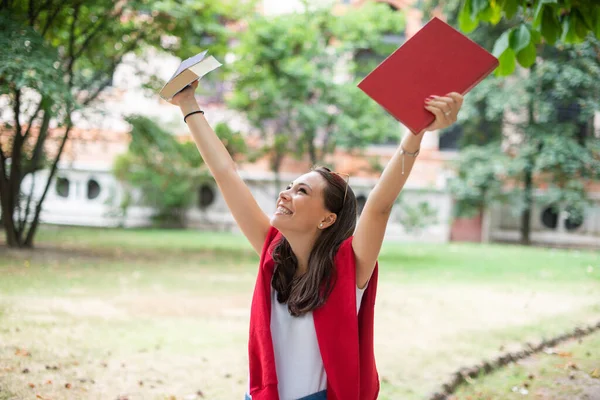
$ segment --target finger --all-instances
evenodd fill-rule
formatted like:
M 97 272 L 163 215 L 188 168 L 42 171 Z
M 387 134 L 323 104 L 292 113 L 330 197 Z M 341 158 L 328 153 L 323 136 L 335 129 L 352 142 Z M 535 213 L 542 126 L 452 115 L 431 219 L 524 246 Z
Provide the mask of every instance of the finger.
M 445 125 L 449 124 L 450 119 L 449 121 L 448 117 L 443 110 L 437 107 L 428 105 L 424 108 L 431 112 L 435 115 L 437 121 Z
M 462 106 L 464 98 L 460 93 L 454 92 L 450 92 L 452 93 L 448 93 L 447 96 L 452 98 L 458 104 L 459 108 Z
M 449 111 L 458 113 L 457 112 L 460 107 L 453 97 L 446 96 L 437 96 L 436 100 L 445 102 L 448 106 L 450 109 Z
M 442 110 L 446 113 L 447 112 L 452 112 L 452 111 L 451 107 L 447 101 L 443 101 L 438 98 L 426 102 L 426 105 L 436 107 Z
M 191 86 L 194 90 L 198 87 L 199 81 L 198 80 L 194 81 L 191 85 Z

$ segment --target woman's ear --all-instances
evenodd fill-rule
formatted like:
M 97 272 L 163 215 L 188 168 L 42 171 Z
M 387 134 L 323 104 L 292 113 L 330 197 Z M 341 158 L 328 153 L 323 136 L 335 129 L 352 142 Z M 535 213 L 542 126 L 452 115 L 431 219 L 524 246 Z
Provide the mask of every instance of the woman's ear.
M 319 224 L 319 228 L 321 229 L 325 229 L 329 227 L 334 224 L 337 218 L 337 214 L 331 213 L 321 220 Z

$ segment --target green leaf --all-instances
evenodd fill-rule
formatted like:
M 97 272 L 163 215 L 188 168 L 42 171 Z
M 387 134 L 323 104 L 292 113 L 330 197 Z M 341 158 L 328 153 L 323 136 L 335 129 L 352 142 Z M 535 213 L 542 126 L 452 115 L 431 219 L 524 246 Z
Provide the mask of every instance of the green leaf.
M 496 40 L 492 53 L 497 58 L 501 56 L 509 47 L 509 43 L 510 31 L 506 31 Z
M 547 40 L 550 45 L 554 45 L 556 41 L 561 35 L 562 28 L 553 10 L 546 6 L 543 10 L 541 29 L 542 36 Z
M 556 4 L 558 0 L 539 0 L 539 2 L 534 13 L 534 23 L 533 25 L 537 27 L 542 22 L 542 18 L 543 10 L 548 7 L 544 7 L 548 4 Z
M 529 30 L 526 25 L 522 24 L 517 28 L 513 29 L 509 37 L 510 47 L 515 51 L 513 52 L 518 53 L 529 45 L 531 37 Z
M 594 17 L 595 23 L 593 26 L 593 31 L 597 39 L 600 39 L 600 7 L 594 7 Z
M 488 8 L 489 4 L 488 0 L 471 0 L 471 11 L 470 15 L 472 20 L 476 20 L 481 12 Z M 480 18 L 483 19 L 485 18 Z
M 504 12 L 506 16 L 507 19 L 511 19 L 517 13 L 518 9 L 518 0 L 506 0 L 505 4 L 504 5 Z
M 461 9 L 459 16 L 459 27 L 463 32 L 468 33 L 472 32 L 477 27 L 479 23 L 479 19 L 471 19 L 471 0 L 466 0 Z
M 494 25 L 498 24 L 501 21 L 502 17 L 502 7 L 500 4 L 496 3 L 490 3 L 490 8 L 492 11 L 491 15 L 488 19 L 489 22 Z
M 581 12 L 577 9 L 573 9 L 571 16 L 571 23 L 575 31 L 577 37 L 582 40 L 586 37 L 589 29 L 585 20 Z
M 536 48 L 534 44 L 530 41 L 529 45 L 517 53 L 517 59 L 520 65 L 526 68 L 530 67 L 535 63 L 536 59 Z
M 562 26 L 563 30 L 563 34 L 562 35 L 561 40 L 567 43 L 581 43 L 583 40 L 583 38 L 579 37 L 577 33 L 577 27 L 578 21 L 574 14 L 570 14 L 564 18 Z
M 514 72 L 516 65 L 515 53 L 512 49 L 508 48 L 500 55 L 499 60 L 499 65 L 495 71 L 496 76 L 506 76 L 510 75 Z
M 531 42 L 536 45 L 541 43 L 541 34 L 538 30 L 532 29 L 530 29 L 531 38 Z

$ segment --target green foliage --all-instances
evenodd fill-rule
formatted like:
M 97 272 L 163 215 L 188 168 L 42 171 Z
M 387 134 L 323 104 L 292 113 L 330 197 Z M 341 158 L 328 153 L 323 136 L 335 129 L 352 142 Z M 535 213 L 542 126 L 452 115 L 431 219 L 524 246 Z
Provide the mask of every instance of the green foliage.
M 456 216 L 464 216 L 471 217 L 476 215 L 487 206 L 506 199 L 503 190 L 508 172 L 509 157 L 499 150 L 499 144 L 496 142 L 483 146 L 472 145 L 462 150 L 456 163 L 456 176 L 449 181 L 449 188 L 456 202 L 454 210 Z
M 482 21 L 496 25 L 503 19 L 519 21 L 518 25 L 509 28 L 497 39 L 492 53 L 499 58 L 500 66 L 496 71 L 496 75 L 505 76 L 513 73 L 517 62 L 523 67 L 528 68 L 535 64 L 537 49 L 542 41 L 550 45 L 554 45 L 558 42 L 569 44 L 583 43 L 589 35 L 600 39 L 600 6 L 594 1 L 546 0 L 464 0 L 460 9 L 458 21 L 461 30 L 468 33 L 474 31 Z
M 437 210 L 432 207 L 428 202 L 422 201 L 415 204 L 405 201 L 401 195 L 396 202 L 399 211 L 396 213 L 398 221 L 408 233 L 418 233 L 429 226 L 437 222 Z
M 8 94 L 12 91 L 27 88 L 33 89 L 41 95 L 56 103 L 65 102 L 68 92 L 62 78 L 62 73 L 59 68 L 60 64 L 58 51 L 47 43 L 38 32 L 27 26 L 22 25 L 0 14 L 0 47 L 2 51 L 0 55 L 0 95 Z
M 131 140 L 128 152 L 115 160 L 114 169 L 115 176 L 129 188 L 137 189 L 140 194 L 139 203 L 152 207 L 156 210 L 155 218 L 160 222 L 174 222 L 178 225 L 182 224 L 184 213 L 194 197 L 195 189 L 201 181 L 208 178 L 207 174 L 200 169 L 203 163 L 201 158 L 194 144 L 190 142 L 181 143 L 173 136 L 159 127 L 156 123 L 146 117 L 138 116 L 132 116 L 126 119 L 131 125 Z M 131 195 L 129 192 L 125 197 L 128 203 Z
M 30 0 L 28 1 L 0 1 L 0 95 L 6 95 L 8 106 L 16 117 L 5 125 L 3 134 L 11 136 L 0 149 L 0 199 L 5 217 L 3 222 L 9 245 L 31 247 L 44 200 L 56 172 L 58 163 L 72 127 L 71 115 L 76 110 L 81 112 L 101 98 L 100 94 L 111 85 L 115 71 L 129 52 L 142 56 L 149 47 L 164 49 L 178 56 L 186 57 L 202 48 L 210 47 L 213 54 L 224 55 L 230 35 L 226 24 L 240 17 L 254 6 L 253 2 L 226 0 L 215 2 L 198 2 L 171 0 L 133 0 L 127 1 L 95 0 Z M 28 193 L 20 186 L 25 176 L 48 165 L 50 170 L 40 197 L 34 197 L 32 191 Z M 46 142 L 49 126 L 65 127 L 59 146 L 48 146 Z M 157 81 L 145 71 L 139 71 L 146 87 L 152 87 Z M 49 148 L 53 149 L 50 155 L 45 151 Z
M 250 22 L 235 52 L 239 61 L 232 67 L 237 77 L 230 104 L 234 108 L 244 112 L 251 125 L 258 129 L 267 141 L 273 170 L 277 172 L 283 156 L 289 153 L 300 157 L 307 153 L 313 163 L 319 163 L 339 145 L 350 148 L 357 147 L 392 136 L 398 129 L 397 123 L 356 88 L 355 82 L 350 82 L 358 66 L 351 56 L 363 48 L 375 52 L 389 49 L 382 39 L 384 33 L 399 34 L 404 26 L 402 16 L 382 4 L 370 4 L 358 10 L 339 16 L 331 15 L 329 10 L 318 8 L 301 13 L 269 18 L 258 16 Z
M 592 120 L 595 112 L 600 109 L 600 74 L 599 43 L 593 38 L 581 44 L 562 46 L 558 48 L 544 47 L 541 52 L 545 58 L 527 73 L 505 82 L 502 89 L 490 93 L 486 100 L 491 111 L 503 108 L 520 117 L 520 121 L 506 126 L 508 131 L 513 132 L 502 149 L 499 143 L 491 144 L 483 148 L 468 148 L 463 151 L 458 163 L 458 175 L 451 187 L 458 201 L 458 214 L 470 214 L 495 201 L 511 200 L 513 210 L 517 215 L 531 206 L 525 192 L 531 188 L 526 176 L 535 176 L 531 186 L 547 188 L 539 195 L 535 195 L 533 199 L 539 203 L 567 210 L 575 221 L 581 216 L 585 207 L 589 203 L 585 189 L 587 182 L 600 180 L 600 139 L 593 129 Z M 510 155 L 510 161 L 503 156 L 504 151 Z M 507 182 L 511 188 L 503 192 Z M 466 107 L 467 114 L 472 113 L 472 109 Z
M 174 136 L 160 127 L 157 123 L 145 117 L 134 115 L 126 119 L 131 125 L 131 139 L 128 152 L 116 158 L 112 171 L 126 189 L 122 202 L 119 206 L 121 216 L 126 216 L 128 206 L 145 205 L 156 209 L 154 218 L 157 223 L 178 226 L 184 225 L 185 212 L 196 198 L 197 189 L 205 182 L 212 179 L 209 173 L 204 167 L 203 161 L 193 141 L 181 142 Z M 226 147 L 232 157 L 240 159 L 247 151 L 243 136 L 239 132 L 232 130 L 226 123 L 220 123 L 215 126 L 215 131 Z

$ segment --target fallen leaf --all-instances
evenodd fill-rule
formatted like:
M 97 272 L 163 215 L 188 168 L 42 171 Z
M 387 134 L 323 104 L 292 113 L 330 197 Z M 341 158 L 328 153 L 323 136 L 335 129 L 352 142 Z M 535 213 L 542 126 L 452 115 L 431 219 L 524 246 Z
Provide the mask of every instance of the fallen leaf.
M 599 368 L 595 368 L 594 370 L 590 372 L 590 375 L 593 379 L 594 378 L 600 379 L 600 370 Z
M 30 356 L 30 354 L 27 350 L 23 349 L 17 348 L 15 355 L 20 356 Z
M 570 361 L 566 363 L 565 368 L 566 369 L 570 369 L 577 370 L 578 368 L 576 364 L 574 362 Z
M 31 383 L 30 383 L 27 385 L 31 388 L 35 388 L 35 384 Z
M 52 380 L 49 380 L 45 383 L 48 384 L 52 384 L 53 383 Z
M 561 357 L 566 357 L 564 358 L 572 357 L 572 353 L 570 352 L 558 352 L 557 354 Z
M 22 369 L 22 373 L 26 374 L 30 372 L 31 371 L 27 368 L 26 367 L 23 371 Z
M 66 383 L 65 386 L 66 389 L 71 389 L 72 385 L 70 383 Z
M 202 391 L 200 390 L 198 390 L 196 394 L 200 397 L 203 398 L 204 398 L 204 395 Z

